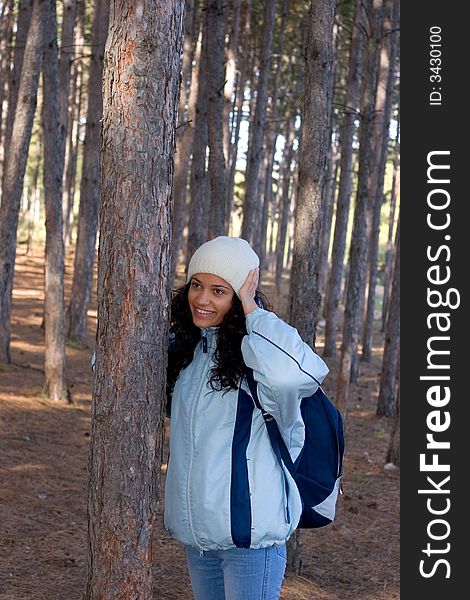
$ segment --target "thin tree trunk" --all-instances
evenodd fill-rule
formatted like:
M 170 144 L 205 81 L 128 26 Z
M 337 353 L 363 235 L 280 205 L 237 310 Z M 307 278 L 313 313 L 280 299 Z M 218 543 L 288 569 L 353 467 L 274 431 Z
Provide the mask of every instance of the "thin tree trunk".
M 185 0 L 184 51 L 182 69 L 182 77 L 178 113 L 178 128 L 176 134 L 176 148 L 174 170 L 173 199 L 172 204 L 172 233 L 171 278 L 172 284 L 176 274 L 180 249 L 182 245 L 183 237 L 187 184 L 194 129 L 194 115 L 197 96 L 198 78 L 197 73 L 199 69 L 201 49 L 201 42 L 198 30 L 194 31 L 195 15 L 198 5 L 192 0 Z M 197 75 L 193 76 L 193 59 L 196 64 L 195 71 Z M 195 51 L 193 40 L 195 33 L 197 41 Z
M 208 25 L 207 29 L 208 57 L 206 76 L 206 81 L 208 101 L 208 145 L 209 149 L 208 172 L 210 187 L 209 238 L 226 234 L 225 226 L 226 174 L 224 151 L 224 129 L 223 120 L 224 98 L 224 53 L 225 35 L 224 0 L 206 0 L 206 7 L 208 19 Z
M 36 105 L 39 76 L 41 67 L 43 40 L 43 13 L 41 0 L 33 0 L 33 6 L 30 25 L 25 50 L 18 96 L 21 100 L 16 107 L 9 150 L 6 160 L 2 190 L 2 201 L 0 207 L 0 363 L 10 363 L 10 329 L 12 294 L 16 249 L 18 219 L 28 152 Z
M 42 66 L 43 80 L 43 97 L 42 116 L 44 155 L 43 171 L 46 219 L 45 284 L 44 318 L 45 332 L 45 378 L 44 391 L 49 400 L 63 402 L 72 400 L 66 377 L 64 291 L 64 246 L 62 234 L 62 191 L 63 159 L 60 155 L 61 138 L 59 100 L 59 68 L 57 38 L 56 0 L 43 0 L 46 12 L 44 38 L 44 58 Z
M 332 64 L 334 51 L 333 42 L 333 29 L 335 13 L 335 0 L 318 0 L 311 3 L 308 20 L 309 30 L 306 47 L 305 88 L 302 118 L 302 134 L 300 145 L 298 192 L 295 220 L 294 247 L 288 310 L 289 322 L 296 328 L 303 339 L 315 349 L 315 328 L 319 304 L 317 284 L 318 274 L 318 250 L 321 219 L 321 200 L 324 187 L 325 165 L 329 142 L 328 137 L 329 91 L 331 86 Z M 295 531 L 289 540 L 287 550 L 287 571 L 300 575 L 301 563 L 301 553 L 299 531 Z
M 394 258 L 394 251 L 393 236 L 395 221 L 395 214 L 397 195 L 397 190 L 399 186 L 399 179 L 398 175 L 399 165 L 399 120 L 397 123 L 397 130 L 394 149 L 393 168 L 393 172 L 391 190 L 387 247 L 385 260 L 384 277 L 384 287 L 382 309 L 382 319 L 381 332 L 384 332 L 388 313 L 392 275 L 392 271 Z
M 276 144 L 278 136 L 278 116 L 279 104 L 283 105 L 286 94 L 284 90 L 281 99 L 279 95 L 281 81 L 282 63 L 282 58 L 284 54 L 284 45 L 285 33 L 288 10 L 288 1 L 284 0 L 281 6 L 281 19 L 278 36 L 276 52 L 277 61 L 276 68 L 272 84 L 271 104 L 269 114 L 269 122 L 266 127 L 265 144 L 266 151 L 265 158 L 266 165 L 264 183 L 263 206 L 260 227 L 255 237 L 254 248 L 257 252 L 260 258 L 260 270 L 262 273 L 265 268 L 266 248 L 266 242 L 268 215 L 272 200 L 273 168 L 276 149 Z
M 367 304 L 362 343 L 362 360 L 370 362 L 372 354 L 372 336 L 374 320 L 377 277 L 381 209 L 383 202 L 384 195 L 383 191 L 388 152 L 390 121 L 392 110 L 393 89 L 395 80 L 395 65 L 397 50 L 397 35 L 399 20 L 398 8 L 399 4 L 398 0 L 388 0 L 384 22 L 383 39 L 380 63 L 380 71 L 375 110 L 376 114 L 374 125 L 373 142 L 376 159 L 370 185 L 373 202 L 372 226 L 369 249 L 369 279 Z
M 8 155 L 16 113 L 17 102 L 22 74 L 22 69 L 28 34 L 33 6 L 33 0 L 20 0 L 19 3 L 14 46 L 14 53 L 13 66 L 11 70 L 8 85 L 8 104 L 3 144 L 4 158 L 2 177 L 5 176 L 6 165 L 8 161 Z
M 347 295 L 343 324 L 343 331 L 340 362 L 336 392 L 336 405 L 346 420 L 346 411 L 349 394 L 352 364 L 357 351 L 361 304 L 361 299 L 365 281 L 366 239 L 366 218 L 369 190 L 369 181 L 372 123 L 377 81 L 378 54 L 382 0 L 368 0 L 368 14 L 371 27 L 371 32 L 369 36 L 361 94 L 361 124 L 359 158 L 359 171 L 353 229 L 349 257 L 349 271 Z
M 286 140 L 283 155 L 283 172 L 278 226 L 278 234 L 276 246 L 276 262 L 275 283 L 274 288 L 275 292 L 279 291 L 285 260 L 287 231 L 289 215 L 289 211 L 291 200 L 290 191 L 292 188 L 293 171 L 292 167 L 294 151 L 293 146 L 295 138 L 295 113 L 288 118 L 287 125 L 287 129 L 285 134 Z
M 361 0 L 356 0 L 352 35 L 349 56 L 347 83 L 346 106 L 340 131 L 341 147 L 340 170 L 340 178 L 336 208 L 336 212 L 330 272 L 326 296 L 326 308 L 325 339 L 323 353 L 323 357 L 334 357 L 336 353 L 336 346 L 338 313 L 343 273 L 343 265 L 346 247 L 346 240 L 353 175 L 353 140 L 359 99 L 360 79 L 360 71 L 363 37 L 363 20 Z
M 232 15 L 229 40 L 227 51 L 227 56 L 224 95 L 224 112 L 223 116 L 224 136 L 224 154 L 228 162 L 230 150 L 231 135 L 230 118 L 230 113 L 233 107 L 233 97 L 235 89 L 239 31 L 240 30 L 241 0 L 233 0 L 232 5 Z
M 29 255 L 31 250 L 34 227 L 35 205 L 37 196 L 39 192 L 38 185 L 40 166 L 43 148 L 41 127 L 39 129 L 36 136 L 36 142 L 34 152 L 34 160 L 31 177 L 31 186 L 28 191 L 29 197 L 28 232 L 26 250 L 26 254 Z
M 396 397 L 396 405 L 394 421 L 392 430 L 390 436 L 389 445 L 386 456 L 386 463 L 391 463 L 399 467 L 400 465 L 400 386 L 398 383 L 398 387 Z
M 107 32 L 109 17 L 109 0 L 96 0 L 92 37 L 94 50 L 89 70 L 87 124 L 84 146 L 77 242 L 75 252 L 72 288 L 68 310 L 68 338 L 84 347 L 88 347 L 87 322 L 87 312 L 91 297 L 97 228 L 99 196 L 100 160 L 100 122 L 103 108 L 102 101 L 102 87 L 103 53 Z
M 263 152 L 263 144 L 268 98 L 268 86 L 271 61 L 272 42 L 275 19 L 276 0 L 266 0 L 264 20 L 262 35 L 258 83 L 256 88 L 257 92 L 256 106 L 248 151 L 247 164 L 245 175 L 245 187 L 241 236 L 251 244 L 254 240 L 255 228 L 259 207 L 259 175 Z
M 190 180 L 190 197 L 187 250 L 186 257 L 187 263 L 197 247 L 207 240 L 208 224 L 207 214 L 209 209 L 208 196 L 208 183 L 206 171 L 206 151 L 208 140 L 208 132 L 207 115 L 208 111 L 206 85 L 207 53 L 207 40 L 204 39 L 207 31 L 207 16 L 205 12 L 202 28 L 202 42 L 200 64 L 198 72 L 198 86 L 195 119 L 195 125 Z
M 240 64 L 236 100 L 234 107 L 236 113 L 235 122 L 233 129 L 233 142 L 232 139 L 229 147 L 228 164 L 229 162 L 227 189 L 226 212 L 226 225 L 230 226 L 230 220 L 233 203 L 235 175 L 242 117 L 246 82 L 249 69 L 250 28 L 251 16 L 251 0 L 247 0 L 245 4 L 245 18 L 243 35 L 242 40 L 243 55 L 238 60 Z
M 376 412 L 377 416 L 393 416 L 395 412 L 396 386 L 396 378 L 399 355 L 400 331 L 400 231 L 398 222 L 396 237 L 395 250 L 395 264 L 391 298 L 385 335 L 385 341 L 383 354 L 379 394 Z
M 92 402 L 92 431 L 89 462 L 88 513 L 88 568 L 84 600 L 123 600 L 152 598 L 152 532 L 159 496 L 161 455 L 163 446 L 165 381 L 167 354 L 171 220 L 170 209 L 179 84 L 180 54 L 182 46 L 184 1 L 164 0 L 139 6 L 131 12 L 127 1 L 113 1 L 104 65 L 100 235 L 98 281 L 98 326 L 96 342 L 96 366 Z
M 329 259 L 329 253 L 332 223 L 334 207 L 336 168 L 338 161 L 338 149 L 337 142 L 334 142 L 334 135 L 335 131 L 333 106 L 335 95 L 338 57 L 340 36 L 338 34 L 338 25 L 336 22 L 333 28 L 334 50 L 334 55 L 330 88 L 328 102 L 329 142 L 328 155 L 326 164 L 325 185 L 324 193 L 322 201 L 322 217 L 319 246 L 319 265 L 318 288 L 321 297 L 323 297 L 326 285 Z
M 4 124 L 3 105 L 9 76 L 10 72 L 11 50 L 12 41 L 14 36 L 14 15 L 13 11 L 14 5 L 14 0 L 6 0 L 2 5 L 0 16 L 0 147 L 3 151 L 3 140 Z M 1 180 L 1 170 L 0 172 L 0 182 Z M 0 158 L 3 162 L 3 157 Z M 0 170 L 2 166 L 0 163 Z
M 77 11 L 77 17 L 74 35 L 74 40 L 76 51 L 72 68 L 71 78 L 70 115 L 68 122 L 68 127 L 64 168 L 63 201 L 64 239 L 67 248 L 70 244 L 72 231 L 72 219 L 75 189 L 75 182 L 79 143 L 80 121 L 80 113 L 82 105 L 84 83 L 82 53 L 83 53 L 84 17 L 84 10 L 85 2 L 82 0 L 78 2 Z

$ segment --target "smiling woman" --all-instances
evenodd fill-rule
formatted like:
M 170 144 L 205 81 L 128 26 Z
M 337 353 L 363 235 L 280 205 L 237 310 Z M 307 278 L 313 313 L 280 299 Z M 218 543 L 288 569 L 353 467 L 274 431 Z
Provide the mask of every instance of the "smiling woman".
M 171 310 L 171 341 L 168 359 L 168 391 L 171 398 L 170 450 L 166 476 L 164 521 L 167 531 L 184 545 L 195 600 L 253 600 L 261 597 L 271 600 L 279 599 L 286 563 L 286 542 L 298 525 L 302 504 L 295 482 L 284 472 L 273 453 L 261 410 L 256 409 L 246 380 L 247 368 L 253 371 L 261 405 L 281 426 L 294 461 L 299 454 L 306 434 L 300 411 L 300 398 L 315 391 L 328 372 L 327 367 L 311 348 L 300 339 L 298 332 L 275 315 L 263 295 L 263 309 L 258 305 L 259 258 L 244 239 L 221 236 L 207 242 L 197 249 L 189 262 L 186 284 L 174 292 Z

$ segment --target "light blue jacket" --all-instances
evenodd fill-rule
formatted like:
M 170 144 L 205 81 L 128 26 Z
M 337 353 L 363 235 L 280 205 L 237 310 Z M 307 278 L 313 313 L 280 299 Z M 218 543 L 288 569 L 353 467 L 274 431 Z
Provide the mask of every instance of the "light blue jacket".
M 215 391 L 208 385 L 209 372 L 214 365 L 213 356 L 217 341 L 218 328 L 201 329 L 202 337 L 195 349 L 193 361 L 179 375 L 173 392 L 171 413 L 170 450 L 165 490 L 164 523 L 168 532 L 183 543 L 203 550 L 229 549 L 235 546 L 256 548 L 284 544 L 298 524 L 302 507 L 297 487 L 287 470 L 282 471 L 273 452 L 261 412 L 254 405 L 245 378 L 239 390 Z M 303 446 L 305 432 L 300 410 L 300 398 L 313 394 L 329 372 L 327 366 L 300 337 L 297 331 L 271 312 L 258 308 L 246 317 L 247 334 L 242 340 L 242 353 L 246 365 L 252 369 L 258 385 L 259 402 L 276 420 L 294 461 Z

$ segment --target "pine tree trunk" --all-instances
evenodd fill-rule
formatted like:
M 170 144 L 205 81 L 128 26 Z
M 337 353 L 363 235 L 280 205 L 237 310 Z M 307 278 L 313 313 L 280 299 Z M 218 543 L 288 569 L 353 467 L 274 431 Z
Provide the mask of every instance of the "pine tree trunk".
M 370 23 L 372 29 L 369 35 L 361 94 L 361 121 L 358 186 L 354 216 L 354 222 L 349 255 L 349 272 L 346 303 L 343 324 L 343 331 L 340 362 L 336 392 L 336 405 L 345 418 L 351 377 L 351 370 L 357 350 L 363 292 L 365 281 L 366 243 L 366 216 L 369 194 L 369 181 L 372 125 L 377 81 L 378 54 L 382 0 L 368 0 L 368 12 Z
M 257 91 L 256 106 L 249 144 L 245 177 L 245 186 L 241 237 L 251 243 L 253 242 L 256 229 L 256 223 L 259 219 L 259 175 L 263 153 L 263 144 L 268 98 L 268 86 L 271 61 L 272 44 L 275 19 L 276 0 L 265 0 L 265 12 L 262 36 L 259 70 L 259 77 L 256 89 Z
M 334 120 L 334 112 L 333 108 L 336 86 L 336 80 L 339 46 L 338 24 L 336 22 L 333 28 L 334 50 L 334 54 L 330 87 L 329 91 L 328 104 L 329 109 L 328 114 L 329 131 L 328 134 L 329 142 L 328 155 L 326 165 L 325 184 L 322 202 L 322 217 L 319 246 L 319 260 L 318 290 L 322 298 L 325 291 L 329 261 L 329 253 L 332 223 L 334 208 L 334 200 L 336 185 L 337 165 L 339 157 L 337 144 L 334 140 L 335 127 Z
M 389 216 L 389 223 L 384 273 L 384 287 L 382 309 L 382 319 L 381 332 L 384 332 L 387 318 L 390 298 L 390 294 L 394 256 L 394 251 L 393 236 L 395 221 L 395 215 L 397 195 L 397 190 L 399 186 L 399 178 L 398 174 L 399 166 L 398 162 L 399 152 L 399 120 L 397 123 L 397 131 L 394 148 L 393 169 Z
M 325 338 L 323 353 L 324 357 L 336 357 L 336 343 L 338 322 L 338 311 L 341 292 L 341 285 L 343 274 L 343 265 L 346 247 L 346 240 L 353 175 L 353 139 L 359 99 L 361 57 L 363 40 L 363 17 L 361 0 L 356 0 L 354 20 L 349 56 L 346 101 L 346 106 L 340 131 L 341 148 L 340 169 L 340 174 L 331 260 L 330 274 L 326 293 Z
M 374 155 L 376 159 L 372 164 L 373 174 L 371 178 L 370 185 L 373 202 L 372 226 L 369 249 L 369 279 L 367 305 L 363 334 L 361 359 L 370 363 L 372 352 L 372 336 L 374 320 L 376 287 L 377 281 L 378 260 L 380 225 L 380 216 L 384 195 L 383 191 L 388 152 L 389 135 L 394 83 L 395 79 L 395 66 L 397 51 L 397 34 L 399 22 L 398 15 L 398 0 L 389 0 L 386 4 L 383 31 L 383 37 L 380 62 L 380 71 L 375 108 L 375 116 L 373 136 Z
M 208 125 L 207 121 L 208 109 L 206 80 L 207 60 L 207 15 L 205 11 L 202 28 L 202 42 L 200 64 L 198 71 L 198 86 L 195 117 L 195 124 L 190 179 L 190 197 L 187 250 L 186 255 L 186 264 L 199 245 L 207 241 L 208 225 L 207 215 L 209 207 L 208 196 L 209 183 L 207 179 L 206 168 L 206 151 L 208 140 Z
M 224 0 L 206 0 L 206 7 L 208 19 L 207 38 L 208 48 L 208 67 L 206 71 L 206 81 L 208 101 L 208 145 L 209 149 L 208 168 L 208 173 L 210 185 L 210 204 L 208 233 L 210 238 L 226 234 L 225 226 L 226 174 L 224 151 L 224 129 L 223 120 L 224 98 L 224 57 L 225 35 Z
M 85 6 L 84 0 L 78 0 L 77 5 L 76 24 L 74 32 L 74 56 L 71 73 L 70 117 L 68 121 L 66 147 L 64 166 L 63 201 L 64 240 L 67 248 L 70 244 L 72 229 L 71 219 L 73 211 L 75 188 L 75 182 L 79 142 L 80 120 L 80 112 L 82 105 L 84 83 L 82 53 L 83 55 Z
M 57 38 L 56 0 L 43 0 L 46 12 L 44 38 L 44 52 L 42 68 L 43 82 L 43 95 L 42 118 L 44 153 L 43 171 L 46 218 L 45 293 L 44 312 L 45 338 L 45 379 L 44 392 L 50 401 L 72 401 L 66 378 L 64 287 L 64 246 L 62 234 L 62 193 L 63 159 L 59 151 L 63 137 L 60 128 L 59 93 L 59 70 Z
M 324 189 L 326 160 L 329 145 L 328 130 L 328 101 L 332 75 L 333 45 L 333 23 L 336 3 L 332 0 L 323 0 L 312 4 L 309 15 L 310 23 L 310 33 L 306 50 L 306 64 L 305 89 L 302 122 L 302 136 L 299 153 L 298 195 L 296 209 L 293 257 L 289 301 L 290 322 L 295 324 L 305 341 L 311 345 L 315 346 L 315 329 L 318 318 L 319 300 L 318 285 L 318 255 L 321 220 L 321 201 Z
M 234 105 L 234 109 L 236 114 L 234 121 L 233 132 L 233 139 L 229 145 L 228 164 L 229 165 L 228 172 L 226 210 L 226 225 L 230 227 L 230 220 L 233 204 L 235 175 L 240 134 L 245 87 L 248 75 L 250 71 L 249 66 L 250 31 L 251 13 L 251 0 L 245 1 L 245 17 L 244 28 L 241 46 L 243 50 L 243 54 L 239 57 L 237 62 L 240 63 L 237 87 L 236 101 Z
M 232 7 L 232 17 L 230 31 L 229 41 L 227 49 L 227 57 L 225 75 L 223 124 L 224 128 L 224 154 L 228 164 L 228 159 L 230 151 L 230 144 L 232 131 L 230 125 L 230 113 L 233 107 L 233 97 L 235 89 L 238 46 L 238 42 L 240 26 L 241 6 L 241 0 L 233 0 Z
M 398 387 L 396 397 L 396 405 L 394 421 L 392 431 L 391 430 L 389 445 L 386 456 L 386 462 L 391 463 L 399 467 L 400 465 L 400 387 L 398 383 Z
M 377 416 L 393 416 L 395 412 L 396 384 L 396 378 L 399 356 L 400 330 L 400 231 L 398 222 L 395 247 L 395 264 L 391 298 L 386 329 L 378 400 L 376 412 Z
M 194 115 L 197 96 L 198 78 L 197 73 L 199 69 L 201 44 L 198 31 L 194 31 L 195 17 L 197 4 L 192 0 L 185 0 L 184 51 L 182 69 L 182 77 L 178 113 L 178 129 L 176 133 L 176 148 L 174 168 L 174 176 L 172 210 L 171 279 L 173 283 L 176 273 L 180 250 L 183 241 L 184 221 L 186 204 L 187 184 L 194 129 Z M 193 60 L 196 64 L 195 71 L 197 75 L 193 76 Z M 194 36 L 198 42 L 194 51 Z
M 285 133 L 286 141 L 283 154 L 283 172 L 281 192 L 278 228 L 278 234 L 276 246 L 276 261 L 275 284 L 274 289 L 276 294 L 280 289 L 281 279 L 284 267 L 285 260 L 287 232 L 291 199 L 290 191 L 292 187 L 293 171 L 292 166 L 294 153 L 293 148 L 295 137 L 295 115 L 291 115 L 288 119 L 287 124 L 287 129 Z
M 321 200 L 324 186 L 325 164 L 329 142 L 328 135 L 328 101 L 331 84 L 333 53 L 333 29 L 335 13 L 335 0 L 319 0 L 312 3 L 309 13 L 309 33 L 306 47 L 305 88 L 302 121 L 303 130 L 300 145 L 298 192 L 295 221 L 294 245 L 288 310 L 289 321 L 298 331 L 304 341 L 315 348 L 315 328 L 319 304 L 317 287 L 318 269 L 317 261 L 321 218 Z M 289 540 L 287 553 L 288 557 L 287 570 L 299 575 L 301 566 L 299 531 L 297 530 Z
M 16 106 L 10 146 L 6 158 L 2 190 L 2 201 L 0 207 L 0 363 L 10 363 L 10 329 L 12 294 L 16 249 L 18 219 L 28 152 L 35 112 L 43 43 L 43 1 L 34 0 L 30 25 L 26 42 L 18 96 L 21 100 Z
M 75 252 L 72 288 L 68 310 L 68 338 L 83 347 L 88 347 L 87 322 L 87 312 L 91 297 L 97 228 L 99 200 L 100 154 L 100 122 L 102 114 L 102 85 L 103 53 L 109 18 L 109 0 L 98 0 L 95 7 L 92 36 L 94 50 L 89 70 L 88 91 L 87 126 L 84 147 L 77 240 Z
M 98 277 L 98 326 L 96 342 L 96 367 L 92 403 L 92 432 L 89 462 L 88 515 L 88 569 L 84 600 L 113 600 L 148 599 L 153 598 L 151 540 L 159 493 L 164 418 L 165 378 L 167 356 L 171 220 L 170 209 L 179 86 L 180 54 L 182 49 L 184 1 L 164 0 L 130 10 L 128 2 L 113 1 L 104 62 L 100 234 Z
M 2 5 L 0 16 L 0 148 L 3 149 L 4 116 L 3 109 L 6 88 L 8 81 L 8 77 L 10 73 L 11 49 L 14 33 L 13 29 L 14 25 L 14 16 L 13 12 L 14 4 L 14 0 L 6 0 Z M 0 182 L 1 180 L 1 172 L 2 164 L 0 164 Z M 3 162 L 2 156 L 0 158 Z
M 14 45 L 14 51 L 13 66 L 10 72 L 8 87 L 8 104 L 3 145 L 4 155 L 4 165 L 2 177 L 5 176 L 6 165 L 8 161 L 8 154 L 16 112 L 17 102 L 22 74 L 22 69 L 33 6 L 33 0 L 20 0 L 19 2 Z

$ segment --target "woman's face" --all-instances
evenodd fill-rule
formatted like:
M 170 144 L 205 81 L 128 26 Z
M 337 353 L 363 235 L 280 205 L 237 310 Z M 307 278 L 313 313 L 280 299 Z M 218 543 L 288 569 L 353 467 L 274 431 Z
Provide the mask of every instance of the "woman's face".
M 199 273 L 192 276 L 188 293 L 188 301 L 191 312 L 194 325 L 201 328 L 217 326 L 221 324 L 226 314 L 231 307 L 234 294 L 233 288 L 223 279 L 215 275 L 204 273 Z

